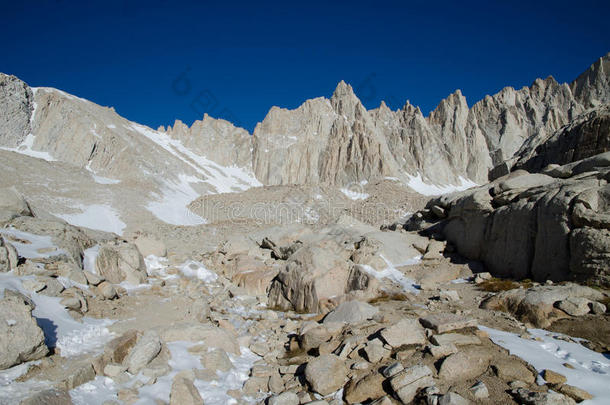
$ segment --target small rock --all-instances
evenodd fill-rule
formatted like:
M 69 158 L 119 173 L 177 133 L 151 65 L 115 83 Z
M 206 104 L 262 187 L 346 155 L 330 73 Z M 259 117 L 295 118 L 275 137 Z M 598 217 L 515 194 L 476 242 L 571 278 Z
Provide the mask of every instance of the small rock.
M 576 404 L 574 400 L 559 393 L 551 391 L 545 392 L 539 392 L 533 391 L 523 388 L 512 389 L 510 393 L 521 403 L 525 405 L 571 405 Z
M 547 383 L 553 385 L 561 385 L 567 382 L 567 378 L 561 374 L 558 373 L 548 369 L 544 369 L 542 373 L 542 376 Z
M 268 405 L 299 405 L 300 402 L 298 397 L 295 393 L 291 392 L 284 392 L 284 393 L 270 397 L 267 402 Z
M 595 301 L 591 301 L 593 302 L 590 302 L 591 312 L 597 315 L 601 315 L 606 313 L 607 307 L 603 304 Z
M 105 299 L 110 300 L 115 299 L 118 295 L 117 291 L 116 290 L 113 285 L 106 281 L 102 281 L 97 287 L 99 294 Z
M 111 377 L 115 377 L 126 371 L 127 369 L 126 367 L 120 364 L 112 363 L 110 363 L 105 366 L 103 371 L 105 376 Z
M 468 347 L 464 350 L 446 357 L 439 370 L 439 378 L 448 382 L 460 381 L 478 377 L 486 370 L 492 358 L 492 354 L 487 350 L 476 347 Z
M 367 343 L 364 349 L 364 351 L 369 362 L 373 363 L 377 363 L 390 355 L 390 351 L 384 348 L 382 342 L 378 339 L 374 339 Z
M 131 374 L 136 374 L 158 355 L 161 350 L 161 342 L 158 334 L 154 331 L 148 329 L 142 336 L 124 360 L 123 363 Z
M 417 344 L 423 344 L 426 342 L 426 338 L 424 330 L 419 323 L 417 319 L 403 319 L 395 324 L 382 330 L 380 334 L 384 341 L 394 348 L 396 348 L 404 345 Z
M 395 375 L 404 370 L 404 368 L 401 363 L 397 362 L 396 362 L 387 366 L 383 369 L 382 373 L 385 377 L 389 378 Z
M 312 390 L 322 395 L 328 395 L 336 391 L 344 385 L 349 370 L 345 365 L 343 360 L 337 356 L 330 354 L 326 354 L 313 359 L 306 364 L 305 371 L 305 378 L 312 388 Z
M 439 299 L 449 301 L 458 301 L 461 299 L 457 291 L 453 290 L 441 290 L 439 293 Z
M 475 327 L 479 324 L 476 319 L 468 319 L 458 315 L 449 313 L 441 313 L 428 316 L 420 319 L 421 324 L 425 327 L 434 330 L 438 333 L 444 333 L 449 331 L 471 327 Z
M 66 390 L 62 390 L 51 388 L 35 393 L 19 402 L 19 405 L 72 405 L 72 401 L 69 392 Z
M 589 304 L 591 301 L 585 298 L 579 297 L 571 297 L 559 302 L 558 308 L 565 312 L 569 315 L 574 316 L 582 316 L 590 312 Z
M 591 394 L 584 390 L 574 386 L 565 384 L 558 389 L 561 393 L 573 399 L 577 402 L 580 402 L 594 398 Z
M 522 363 L 518 360 L 513 358 L 497 361 L 493 366 L 494 370 L 499 378 L 506 382 L 517 380 L 524 381 L 531 384 L 535 381 L 535 375 Z
M 90 285 L 97 286 L 104 281 L 104 278 L 98 275 L 88 271 L 83 271 L 83 273 L 87 281 Z
M 441 405 L 467 405 L 471 402 L 467 400 L 458 394 L 453 392 L 450 392 L 441 396 L 439 399 L 438 404 Z
M 330 322 L 355 323 L 361 322 L 371 318 L 378 313 L 378 309 L 370 304 L 359 301 L 348 301 L 343 303 L 342 303 L 325 317 L 323 323 L 325 324 Z
M 229 357 L 225 351 L 221 349 L 213 349 L 213 350 L 202 355 L 200 361 L 204 368 L 216 371 L 226 372 L 233 368 L 233 365 Z
M 485 399 L 489 397 L 489 392 L 487 386 L 481 381 L 479 381 L 470 388 L 470 390 L 475 398 L 480 399 Z
M 455 353 L 457 353 L 458 350 L 456 346 L 452 344 L 446 344 L 442 345 L 432 345 L 428 346 L 428 349 L 432 355 L 436 359 L 443 358 Z
M 419 389 L 433 385 L 432 372 L 427 366 L 420 365 L 408 368 L 392 377 L 390 384 L 392 388 L 403 403 L 410 403 L 416 395 Z
M 466 335 L 455 333 L 446 333 L 448 334 L 435 335 L 431 337 L 430 341 L 438 346 L 451 345 L 459 346 L 472 345 L 479 345 L 482 343 L 478 337 L 471 335 Z
M 192 381 L 184 377 L 176 376 L 173 381 L 170 394 L 170 405 L 199 405 L 203 404 L 203 400 L 197 389 L 194 385 Z

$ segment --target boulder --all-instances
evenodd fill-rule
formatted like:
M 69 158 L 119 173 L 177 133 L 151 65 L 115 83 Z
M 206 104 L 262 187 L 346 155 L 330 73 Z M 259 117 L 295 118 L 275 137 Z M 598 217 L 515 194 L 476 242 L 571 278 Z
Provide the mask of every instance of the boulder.
M 21 194 L 13 186 L 8 188 L 0 188 L 0 223 L 4 223 L 20 216 L 32 216 L 30 208 L 28 204 Z
M 170 394 L 170 405 L 202 405 L 204 402 L 196 387 L 194 386 L 193 381 L 182 376 L 178 375 L 173 379 Z
M 159 336 L 155 331 L 149 330 L 142 335 L 126 357 L 124 358 L 123 363 L 131 374 L 136 374 L 152 361 L 160 352 L 162 347 L 161 341 Z
M 570 283 L 563 285 L 538 286 L 527 289 L 515 289 L 502 292 L 482 302 L 481 307 L 483 308 L 509 311 L 514 314 L 521 320 L 532 324 L 538 327 L 548 327 L 555 319 L 566 316 L 564 312 L 556 309 L 554 304 L 569 298 L 585 298 L 589 300 L 595 301 L 603 299 L 603 294 L 595 289 Z
M 347 376 L 349 370 L 345 364 L 344 360 L 332 354 L 326 354 L 315 358 L 308 362 L 305 368 L 305 377 L 313 391 L 325 396 L 335 392 L 342 387 L 345 383 Z
M 582 316 L 589 313 L 590 309 L 589 305 L 591 301 L 585 298 L 579 297 L 570 297 L 564 300 L 563 300 L 558 303 L 557 307 L 569 315 L 574 316 Z
M 304 246 L 291 256 L 284 267 L 273 281 L 270 288 L 268 302 L 270 306 L 286 310 L 290 309 L 303 312 L 318 312 L 324 307 L 324 302 L 333 299 L 338 299 L 353 291 L 358 291 L 364 294 L 371 291 L 375 285 L 371 276 L 349 262 L 346 257 L 339 255 L 346 250 L 332 239 L 323 241 L 319 244 L 309 244 Z
M 470 319 L 459 315 L 448 313 L 439 313 L 420 318 L 420 322 L 425 328 L 432 329 L 438 333 L 444 333 L 449 331 L 471 327 L 476 327 L 478 323 L 476 319 Z
M 371 319 L 374 315 L 378 313 L 378 309 L 370 304 L 358 301 L 348 301 L 341 304 L 327 315 L 324 319 L 323 323 L 335 322 L 350 323 L 356 323 Z
M 370 400 L 374 400 L 385 395 L 384 384 L 385 379 L 383 375 L 375 371 L 374 371 L 359 379 L 353 379 L 345 386 L 344 395 L 344 399 L 348 404 L 363 403 Z
M 19 405 L 72 405 L 73 403 L 70 395 L 68 391 L 63 389 L 50 388 L 42 391 L 36 392 L 24 399 L 19 402 Z
M 403 319 L 393 325 L 384 329 L 380 333 L 381 337 L 386 343 L 395 348 L 405 345 L 424 344 L 426 341 L 425 331 L 417 319 Z
M 391 378 L 390 385 L 400 400 L 406 404 L 411 403 L 420 389 L 434 385 L 432 377 L 432 371 L 427 366 L 421 365 L 408 368 Z
M 278 395 L 275 395 L 269 398 L 267 402 L 268 405 L 300 405 L 299 397 L 295 393 L 291 392 L 285 392 Z
M 445 358 L 440 367 L 438 375 L 441 380 L 448 382 L 455 382 L 475 378 L 483 374 L 488 367 L 493 356 L 489 351 L 483 348 L 473 347 L 467 347 L 462 350 Z
M 101 245 L 96 261 L 96 267 L 97 273 L 103 277 L 109 282 L 114 284 L 118 284 L 124 281 L 130 284 L 136 285 L 145 282 L 147 277 L 145 264 L 142 256 L 135 245 L 124 242 L 109 242 Z
M 573 399 L 562 394 L 553 391 L 543 392 L 530 391 L 530 390 L 523 388 L 518 388 L 511 391 L 511 395 L 522 404 L 527 405 L 575 405 L 576 403 Z
M 5 289 L 3 293 L 4 297 L 0 301 L 0 345 L 0 370 L 2 370 L 27 361 L 36 360 L 45 356 L 48 352 L 43 331 L 37 324 L 36 319 L 31 315 L 35 305 L 29 299 L 20 293 Z

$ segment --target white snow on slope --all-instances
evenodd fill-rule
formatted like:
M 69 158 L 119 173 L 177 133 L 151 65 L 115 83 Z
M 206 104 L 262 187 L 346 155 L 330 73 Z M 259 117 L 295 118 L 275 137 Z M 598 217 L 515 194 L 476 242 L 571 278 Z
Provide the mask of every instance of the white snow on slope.
M 101 231 L 112 232 L 121 236 L 126 225 L 120 218 L 119 214 L 110 206 L 103 204 L 94 204 L 92 205 L 79 205 L 76 207 L 82 211 L 81 213 L 73 214 L 53 214 L 63 219 L 72 225 L 79 226 Z
M 416 176 L 406 175 L 410 178 L 406 185 L 408 186 L 420 194 L 428 196 L 438 195 L 461 191 L 478 186 L 477 184 L 468 179 L 459 176 L 460 184 L 456 185 L 437 185 L 425 183 L 419 172 Z
M 189 260 L 179 266 L 180 271 L 187 277 L 191 278 L 195 277 L 207 283 L 216 281 L 218 277 L 216 273 L 208 269 L 201 263 L 193 260 Z
M 68 254 L 65 250 L 61 249 L 54 244 L 51 236 L 38 235 L 11 228 L 7 228 L 5 229 L 0 229 L 0 234 L 7 238 L 16 249 L 19 255 L 20 256 L 26 258 L 45 258 L 62 254 Z
M 341 188 L 340 191 L 349 198 L 353 200 L 363 200 L 368 198 L 369 194 L 348 189 L 349 188 Z
M 97 274 L 96 263 L 97 258 L 100 249 L 100 245 L 96 245 L 90 248 L 89 248 L 84 251 L 83 264 L 83 269 L 93 274 Z
M 247 190 L 248 188 L 262 186 L 253 174 L 244 169 L 236 167 L 225 167 L 193 152 L 187 148 L 178 139 L 173 139 L 165 133 L 159 132 L 135 123 L 131 123 L 131 128 L 161 147 L 196 171 L 197 177 L 180 174 L 178 182 L 166 180 L 161 189 L 161 194 L 155 194 L 156 200 L 149 203 L 147 207 L 155 216 L 165 222 L 176 225 L 197 225 L 205 223 L 204 219 L 188 210 L 186 206 L 200 195 L 189 184 L 200 182 L 206 183 L 213 187 L 216 193 L 227 193 Z
M 32 149 L 35 137 L 30 132 L 26 137 L 22 143 L 15 148 L 4 147 L 0 147 L 0 149 L 11 151 L 32 157 L 45 160 L 50 162 L 57 161 L 47 152 L 39 151 Z
M 218 164 L 202 156 L 196 154 L 184 146 L 179 140 L 173 139 L 167 134 L 155 131 L 147 127 L 132 122 L 131 128 L 135 130 L 166 150 L 179 159 L 194 169 L 201 177 L 201 181 L 210 184 L 215 188 L 217 193 L 225 193 L 248 190 L 248 188 L 262 186 L 262 184 L 250 173 L 243 169 L 236 167 L 226 167 Z
M 580 344 L 553 338 L 560 334 L 539 329 L 528 329 L 529 334 L 542 340 L 524 339 L 515 334 L 480 326 L 478 327 L 488 333 L 493 342 L 509 350 L 511 354 L 518 356 L 529 363 L 539 372 L 547 368 L 566 376 L 568 384 L 581 388 L 593 395 L 594 399 L 581 402 L 582 405 L 606 405 L 610 396 L 610 359 L 599 353 L 590 350 Z M 575 368 L 573 370 L 562 365 L 567 362 Z M 539 385 L 545 382 L 539 374 L 538 379 Z
M 161 187 L 161 194 L 155 193 L 153 195 L 156 199 L 148 203 L 145 207 L 159 219 L 167 223 L 175 225 L 196 225 L 205 224 L 206 220 L 188 209 L 187 206 L 200 195 L 191 187 L 190 183 L 199 181 L 197 178 L 180 174 L 178 183 L 165 181 L 165 185 Z
M 91 175 L 92 177 L 96 183 L 106 185 L 117 184 L 121 182 L 121 180 L 109 178 L 97 175 L 94 170 L 90 168 L 90 162 L 85 168 Z
M 49 347 L 54 347 L 60 350 L 61 356 L 68 357 L 90 352 L 95 352 L 101 349 L 106 342 L 111 339 L 113 335 L 107 328 L 113 321 L 96 319 L 85 317 L 79 322 L 72 318 L 64 306 L 60 304 L 61 298 L 48 296 L 31 292 L 23 287 L 22 280 L 36 279 L 32 276 L 17 276 L 11 272 L 7 273 L 0 273 L 0 291 L 7 289 L 18 291 L 32 299 L 36 306 L 32 313 L 37 320 L 39 326 L 43 329 L 45 336 L 45 341 Z
M 407 278 L 401 271 L 396 268 L 396 266 L 400 266 L 413 265 L 419 263 L 421 259 L 421 256 L 415 257 L 404 263 L 394 265 L 385 258 L 386 257 L 381 256 L 387 264 L 386 268 L 380 271 L 377 270 L 368 265 L 362 264 L 359 265 L 364 271 L 378 279 L 387 279 L 401 286 L 404 291 L 417 294 L 420 291 L 416 288 L 414 280 Z

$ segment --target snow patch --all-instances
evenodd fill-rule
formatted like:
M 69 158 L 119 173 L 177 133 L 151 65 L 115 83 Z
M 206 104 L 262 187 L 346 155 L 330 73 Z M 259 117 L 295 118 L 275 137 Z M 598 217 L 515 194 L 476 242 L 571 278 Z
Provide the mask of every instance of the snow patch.
M 341 188 L 340 191 L 349 198 L 353 200 L 362 200 L 367 199 L 370 195 L 366 193 L 356 191 L 345 188 Z
M 72 225 L 79 226 L 101 231 L 112 232 L 121 236 L 126 225 L 120 218 L 119 214 L 110 206 L 103 204 L 95 204 L 93 205 L 79 205 L 75 208 L 79 209 L 83 212 L 76 214 L 53 214 L 65 220 Z
M 213 282 L 217 280 L 218 278 L 217 274 L 212 271 L 207 269 L 202 263 L 193 260 L 189 260 L 184 263 L 178 267 L 185 276 L 190 278 L 195 277 L 207 283 Z
M 97 274 L 96 263 L 97 258 L 100 249 L 100 245 L 96 245 L 92 247 L 85 250 L 83 260 L 83 266 L 84 270 L 89 272 L 93 274 Z
M 61 298 L 47 296 L 26 290 L 22 284 L 22 280 L 36 279 L 32 276 L 15 276 L 12 272 L 0 274 L 0 291 L 7 289 L 18 291 L 24 295 L 30 297 L 36 306 L 32 313 L 44 333 L 46 346 L 59 349 L 62 357 L 69 357 L 101 350 L 104 344 L 114 336 L 107 328 L 113 321 L 105 319 L 96 319 L 85 317 L 80 322 L 72 318 L 64 306 L 60 303 Z
M 595 397 L 591 400 L 580 402 L 584 405 L 598 405 L 607 404 L 610 397 L 610 360 L 602 354 L 589 350 L 580 344 L 553 338 L 562 334 L 539 329 L 528 329 L 528 333 L 534 338 L 538 338 L 541 340 L 526 339 L 520 338 L 517 334 L 480 326 L 481 330 L 487 332 L 494 343 L 507 349 L 510 353 L 519 357 L 531 364 L 538 372 L 547 369 L 557 372 L 565 376 L 568 384 L 583 389 Z M 573 370 L 562 365 L 567 362 L 574 367 Z M 538 383 L 543 385 L 544 381 L 539 374 Z
M 9 241 L 16 249 L 20 257 L 33 259 L 36 258 L 46 258 L 63 254 L 68 254 L 68 252 L 56 246 L 52 241 L 52 236 L 38 235 L 10 228 L 5 229 L 0 229 L 0 234 L 6 237 Z
M 407 185 L 415 191 L 422 195 L 431 196 L 445 194 L 465 190 L 479 185 L 468 179 L 466 179 L 460 176 L 459 179 L 460 183 L 457 185 L 437 185 L 426 183 L 423 180 L 420 173 L 415 176 L 407 175 L 409 178 Z
M 108 185 L 113 184 L 117 184 L 121 182 L 121 180 L 109 178 L 101 176 L 98 176 L 90 167 L 90 161 L 89 163 L 85 168 L 90 174 L 96 183 L 101 184 Z
M 414 280 L 408 278 L 391 263 L 381 255 L 388 266 L 383 270 L 379 271 L 368 265 L 362 264 L 359 265 L 365 272 L 380 280 L 383 279 L 387 279 L 401 286 L 404 291 L 407 292 L 416 294 L 420 292 L 415 286 Z M 420 262 L 422 256 L 417 256 L 403 263 L 396 265 L 399 266 L 413 265 Z
M 159 219 L 167 223 L 175 225 L 198 225 L 205 224 L 206 220 L 188 209 L 187 205 L 200 196 L 191 186 L 190 183 L 199 182 L 199 179 L 181 174 L 177 183 L 166 180 L 164 185 L 161 188 L 161 193 L 154 193 L 157 199 L 148 203 L 146 208 Z
M 32 149 L 34 143 L 35 137 L 32 133 L 29 133 L 20 145 L 15 148 L 4 147 L 0 147 L 0 149 L 11 151 L 32 157 L 45 160 L 50 162 L 57 161 L 54 157 L 47 152 L 39 151 Z
M 172 138 L 165 133 L 155 131 L 147 127 L 135 123 L 131 123 L 131 128 L 166 150 L 180 160 L 195 170 L 200 177 L 200 181 L 207 183 L 214 187 L 217 193 L 226 193 L 246 190 L 252 187 L 258 187 L 263 185 L 253 175 L 244 169 L 236 167 L 226 167 L 218 164 L 202 156 L 196 154 L 187 148 L 178 140 Z

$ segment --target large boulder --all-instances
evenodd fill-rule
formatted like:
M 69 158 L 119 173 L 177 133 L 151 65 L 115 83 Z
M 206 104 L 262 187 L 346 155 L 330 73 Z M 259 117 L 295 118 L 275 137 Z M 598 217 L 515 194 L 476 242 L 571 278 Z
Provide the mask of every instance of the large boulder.
M 0 223 L 6 222 L 20 216 L 31 216 L 32 214 L 29 205 L 20 193 L 13 187 L 0 189 Z
M 109 242 L 101 246 L 96 261 L 95 265 L 97 272 L 105 278 L 109 282 L 117 284 L 124 281 L 136 285 L 145 282 L 146 278 L 146 267 L 142 255 L 134 244 L 118 241 L 116 242 Z
M 322 355 L 311 360 L 305 367 L 305 377 L 313 391 L 325 396 L 335 392 L 345 384 L 348 372 L 349 371 L 343 359 L 331 354 Z
M 4 290 L 3 297 L 0 301 L 0 369 L 5 369 L 24 362 L 39 359 L 45 356 L 48 352 L 43 331 L 37 324 L 36 319 L 32 316 L 32 312 L 34 305 L 31 301 L 20 293 L 9 290 Z
M 348 260 L 349 252 L 346 256 L 344 247 L 338 244 L 333 240 L 325 240 L 321 243 L 309 244 L 304 246 L 292 255 L 272 283 L 269 293 L 269 305 L 286 310 L 291 309 L 304 312 L 317 312 L 324 308 L 325 302 L 334 299 L 340 299 L 350 292 L 358 291 L 364 294 L 371 293 L 376 285 L 375 280 Z
M 566 178 L 556 178 L 542 174 L 529 174 L 523 170 L 518 170 L 485 186 L 432 200 L 427 207 L 440 206 L 447 214 L 447 218 L 442 220 L 440 229 L 449 242 L 455 245 L 459 253 L 470 259 L 482 261 L 493 275 L 500 277 L 527 278 L 542 281 L 549 279 L 556 281 L 574 280 L 610 286 L 610 273 L 607 264 L 610 257 L 610 188 L 607 184 L 607 179 L 610 174 L 610 159 L 605 158 L 606 153 L 568 164 L 572 168 L 558 171 L 568 171 L 572 174 L 576 167 L 587 166 L 585 172 Z
M 485 309 L 503 310 L 511 312 L 524 322 L 528 322 L 538 327 L 548 327 L 552 322 L 560 317 L 565 316 L 563 312 L 555 308 L 555 305 L 569 298 L 574 299 L 582 298 L 593 301 L 600 300 L 604 297 L 602 293 L 595 289 L 570 283 L 565 285 L 549 286 L 540 286 L 527 289 L 514 289 L 502 292 L 489 298 L 480 305 Z

